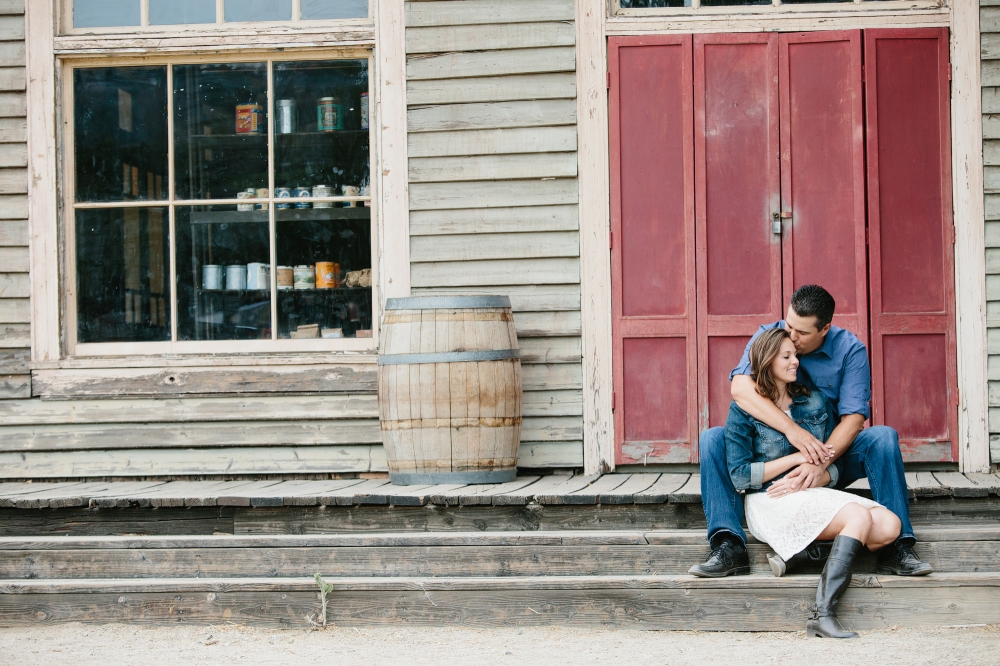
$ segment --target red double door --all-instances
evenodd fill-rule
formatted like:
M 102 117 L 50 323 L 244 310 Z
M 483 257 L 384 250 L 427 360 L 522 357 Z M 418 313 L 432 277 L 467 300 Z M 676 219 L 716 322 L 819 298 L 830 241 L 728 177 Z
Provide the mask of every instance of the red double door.
M 802 284 L 820 283 L 838 302 L 834 324 L 855 332 L 868 346 L 873 374 L 873 422 L 897 428 L 906 461 L 957 461 L 957 409 L 951 199 L 948 36 L 946 28 L 774 34 L 727 34 L 613 38 L 609 40 L 615 421 L 618 464 L 696 462 L 698 432 L 725 421 L 730 400 L 728 375 L 758 325 L 782 319 L 793 290 Z

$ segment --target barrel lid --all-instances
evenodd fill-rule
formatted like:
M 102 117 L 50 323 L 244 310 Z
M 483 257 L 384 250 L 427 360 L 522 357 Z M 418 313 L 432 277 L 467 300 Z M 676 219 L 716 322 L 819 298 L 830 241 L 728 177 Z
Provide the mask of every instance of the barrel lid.
M 430 296 L 395 298 L 387 298 L 386 303 L 386 310 L 456 309 L 497 308 L 511 308 L 509 296 L 501 295 L 469 295 L 467 296 Z

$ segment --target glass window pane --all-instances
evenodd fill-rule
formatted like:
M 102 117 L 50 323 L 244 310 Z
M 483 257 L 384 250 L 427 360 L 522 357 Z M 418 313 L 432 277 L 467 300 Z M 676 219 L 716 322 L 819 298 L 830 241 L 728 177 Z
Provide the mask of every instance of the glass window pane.
M 293 191 L 297 188 L 329 187 L 336 196 L 368 187 L 369 169 L 368 91 L 367 61 L 305 61 L 274 64 L 275 124 L 275 186 Z
M 178 340 L 271 339 L 270 251 L 268 212 L 265 204 L 244 203 L 236 206 L 178 207 L 175 214 L 178 315 Z
M 74 130 L 77 201 L 108 201 L 165 199 L 167 195 L 167 168 L 166 67 L 131 67 L 74 69 Z
M 620 7 L 624 9 L 635 8 L 652 8 L 675 7 L 691 7 L 691 0 L 620 0 Z
M 163 25 L 213 23 L 216 21 L 216 0 L 149 0 L 149 25 Z
M 268 187 L 267 166 L 267 79 L 265 63 L 235 63 L 225 64 L 183 65 L 174 67 L 174 101 L 175 193 L 179 199 L 235 198 L 240 191 Z
M 763 5 L 770 5 L 772 4 L 771 0 L 702 0 L 701 5 L 703 7 L 720 6 L 740 6 Z
M 140 0 L 73 0 L 73 24 L 75 28 L 134 26 L 139 26 L 141 21 L 140 12 Z
M 224 7 L 224 21 L 229 22 L 276 21 L 291 20 L 292 0 L 225 0 Z
M 76 210 L 77 338 L 79 343 L 157 341 L 171 340 L 169 261 L 169 229 L 167 208 L 113 208 Z
M 302 20 L 363 18 L 368 17 L 369 5 L 369 0 L 301 0 L 300 9 L 300 16 Z
M 278 305 L 278 338 L 307 338 L 370 337 L 372 325 L 371 260 L 371 236 L 370 209 L 355 201 L 348 206 L 330 202 L 312 202 L 312 208 L 280 208 L 276 209 Z M 297 202 L 298 206 L 310 204 Z

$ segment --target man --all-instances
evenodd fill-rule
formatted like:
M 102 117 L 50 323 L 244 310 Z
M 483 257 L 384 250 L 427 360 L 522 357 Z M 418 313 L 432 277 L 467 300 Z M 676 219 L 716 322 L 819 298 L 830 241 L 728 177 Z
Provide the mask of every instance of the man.
M 834 298 L 820 286 L 808 285 L 795 290 L 785 320 L 760 327 L 754 339 L 764 331 L 781 326 L 789 331 L 800 361 L 800 369 L 833 405 L 841 420 L 826 443 L 819 441 L 758 392 L 750 375 L 749 342 L 739 365 L 731 373 L 731 396 L 750 416 L 783 433 L 794 447 L 807 456 L 811 462 L 800 465 L 772 485 L 768 492 L 776 496 L 815 486 L 830 472 L 829 487 L 844 488 L 860 478 L 868 477 L 874 499 L 899 516 L 903 528 L 897 541 L 879 552 L 877 573 L 915 576 L 932 573 L 931 566 L 921 561 L 913 551 L 915 540 L 909 519 L 907 491 L 897 433 L 891 427 L 877 426 L 864 429 L 864 421 L 870 417 L 871 375 L 865 346 L 853 333 L 830 325 L 836 308 Z M 690 568 L 689 573 L 703 578 L 750 574 L 743 520 L 743 498 L 735 491 L 727 467 L 724 428 L 716 427 L 703 432 L 700 438 L 701 490 L 712 554 L 706 562 Z

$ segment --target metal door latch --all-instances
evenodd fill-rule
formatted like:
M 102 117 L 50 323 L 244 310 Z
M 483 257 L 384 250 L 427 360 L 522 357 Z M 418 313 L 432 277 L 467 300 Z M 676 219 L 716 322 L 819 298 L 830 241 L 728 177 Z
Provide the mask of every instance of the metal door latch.
M 782 234 L 782 228 L 781 219 L 788 219 L 792 218 L 792 212 L 774 212 L 772 214 L 771 229 L 774 234 Z

